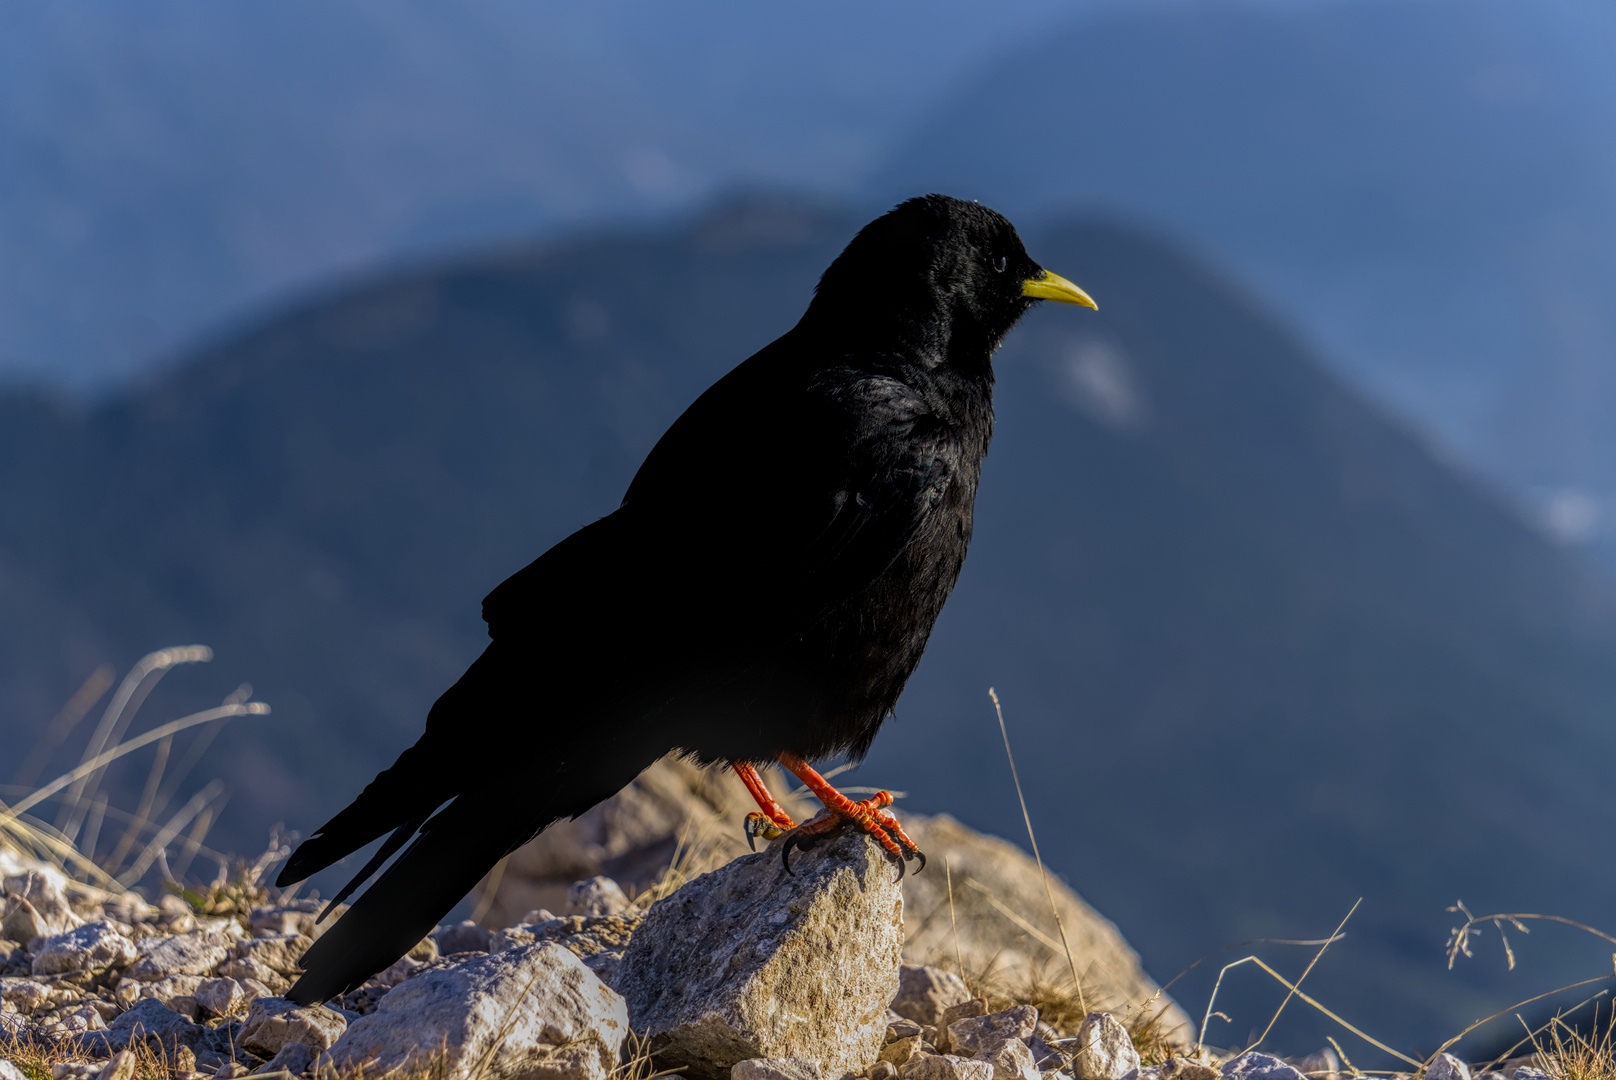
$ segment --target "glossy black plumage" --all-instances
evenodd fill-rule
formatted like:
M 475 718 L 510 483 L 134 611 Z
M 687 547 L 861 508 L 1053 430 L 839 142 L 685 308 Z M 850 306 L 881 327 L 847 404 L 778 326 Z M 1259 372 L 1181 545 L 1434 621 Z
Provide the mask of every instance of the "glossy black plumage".
M 975 204 L 929 195 L 908 201 L 864 228 L 828 270 L 798 325 L 715 383 L 676 421 L 647 457 L 618 510 L 562 541 L 495 589 L 482 605 L 492 641 L 485 652 L 433 707 L 423 737 L 295 852 L 279 880 L 298 881 L 390 831 L 394 835 L 348 888 L 356 887 L 403 844 L 407 850 L 304 957 L 306 971 L 289 996 L 310 1003 L 342 993 L 401 956 L 503 856 L 556 820 L 585 812 L 672 749 L 708 762 L 771 761 L 783 749 L 808 758 L 864 754 L 912 672 L 965 557 L 980 466 L 992 432 L 992 351 L 1031 304 L 1022 283 L 1043 276 L 1004 217 Z

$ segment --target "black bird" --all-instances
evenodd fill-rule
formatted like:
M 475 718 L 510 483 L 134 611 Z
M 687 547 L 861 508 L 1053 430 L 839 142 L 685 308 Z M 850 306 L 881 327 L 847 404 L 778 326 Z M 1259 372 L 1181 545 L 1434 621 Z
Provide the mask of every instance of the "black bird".
M 492 643 L 431 709 L 423 736 L 292 854 L 277 883 L 299 881 L 388 832 L 388 840 L 331 904 L 345 898 L 413 837 L 404 853 L 303 957 L 305 972 L 287 996 L 304 1003 L 324 1001 L 354 987 L 410 949 L 503 857 L 558 820 L 578 815 L 617 792 L 670 750 L 733 767 L 763 808 L 747 818 L 747 836 L 789 834 L 781 857 L 833 827 L 862 826 L 901 861 L 920 854 L 889 812 L 890 794 L 853 803 L 809 767 L 812 758 L 864 755 L 914 669 L 965 558 L 980 467 L 993 430 L 991 353 L 1037 298 L 1095 307 L 1083 290 L 1034 263 L 1007 219 L 975 203 L 933 195 L 908 200 L 863 228 L 827 270 L 799 324 L 716 382 L 666 431 L 635 476 L 618 510 L 570 535 L 495 589 L 482 604 Z M 816 821 L 797 827 L 770 798 L 754 767 L 775 760 L 803 779 L 828 808 Z

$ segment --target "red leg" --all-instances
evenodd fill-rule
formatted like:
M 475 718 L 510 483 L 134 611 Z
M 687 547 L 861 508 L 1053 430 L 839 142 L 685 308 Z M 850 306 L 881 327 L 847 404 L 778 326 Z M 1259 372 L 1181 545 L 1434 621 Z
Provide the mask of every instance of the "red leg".
M 746 786 L 762 811 L 748 814 L 744 825 L 749 845 L 755 850 L 755 836 L 762 835 L 767 840 L 773 840 L 785 831 L 796 827 L 794 822 L 769 792 L 753 765 L 746 762 L 732 763 L 732 768 Z
M 883 811 L 893 803 L 893 795 L 883 790 L 866 800 L 856 803 L 837 790 L 802 758 L 792 752 L 782 752 L 776 756 L 781 764 L 804 782 L 830 812 L 826 817 L 797 828 L 782 853 L 784 859 L 792 846 L 803 846 L 803 842 L 852 822 L 873 837 L 891 854 L 899 858 L 900 877 L 904 860 L 919 857 L 922 870 L 925 864 L 924 856 L 892 815 Z M 789 860 L 785 865 L 789 873 Z

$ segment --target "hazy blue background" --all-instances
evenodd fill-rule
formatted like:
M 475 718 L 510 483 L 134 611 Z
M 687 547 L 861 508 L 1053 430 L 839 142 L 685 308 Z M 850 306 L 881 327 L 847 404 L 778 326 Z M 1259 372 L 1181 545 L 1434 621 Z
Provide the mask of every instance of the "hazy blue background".
M 788 324 L 815 269 L 853 222 L 912 192 L 937 189 L 996 205 L 1123 301 L 1086 330 L 1037 321 L 1006 359 L 1033 358 L 1006 379 L 979 547 L 902 718 L 871 761 L 936 808 L 1012 835 L 1019 818 L 999 776 L 964 809 L 975 766 L 994 749 L 976 683 L 997 680 L 1017 719 L 1060 749 L 1030 763 L 1046 824 L 1101 821 L 1104 838 L 1050 837 L 1062 871 L 1124 927 L 1159 976 L 1237 936 L 1322 932 L 1355 891 L 1374 897 L 1357 969 L 1329 983 L 1372 1029 L 1423 1040 L 1453 1017 L 1547 988 L 1490 971 L 1486 988 L 1440 972 L 1446 883 L 1487 882 L 1501 904 L 1528 894 L 1597 922 L 1616 897 L 1597 779 L 1610 756 L 1609 640 L 1607 586 L 1578 577 L 1577 560 L 1616 569 L 1616 11 L 1591 0 L 820 5 L 424 3 L 0 3 L 0 381 L 0 496 L 0 594 L 8 605 L 4 731 L 34 733 L 95 661 L 119 664 L 191 631 L 222 648 L 219 679 L 261 678 L 276 726 L 224 737 L 253 775 L 231 776 L 254 820 L 222 822 L 223 836 L 256 836 L 273 812 L 306 829 L 342 799 L 313 775 L 372 770 L 416 730 L 425 705 L 474 648 L 479 592 L 538 538 L 606 505 L 654 432 L 697 387 Z M 528 395 L 559 434 L 388 427 L 451 395 L 433 361 L 476 339 L 486 355 L 465 369 Z M 683 226 L 727 194 L 762 187 L 837 208 L 826 225 L 734 227 Z M 661 299 L 656 273 L 733 286 L 746 312 Z M 560 456 L 560 472 L 503 506 L 526 474 L 501 446 Z M 1206 271 L 1092 223 L 1108 218 L 1198 254 Z M 648 276 L 612 297 L 603 258 L 624 253 Z M 1391 417 L 1376 419 L 1313 374 L 1309 354 Z M 1223 383 L 1197 366 L 1199 335 L 1238 372 Z M 1364 492 L 1396 492 L 1385 521 L 1354 515 Z M 736 277 L 755 248 L 784 291 Z M 613 396 L 590 380 L 600 353 L 625 377 Z M 1086 737 L 1094 717 L 1132 716 L 1134 728 Z M 1049 627 L 1047 657 L 1013 635 Z M 1208 299 L 1251 301 L 1219 324 Z M 731 330 L 680 329 L 695 309 Z M 1088 216 L 1086 232 L 1045 228 L 1072 212 Z M 388 514 L 422 520 L 421 536 L 399 535 Z M 1252 761 L 1277 762 L 1284 775 L 1241 774 Z M 327 750 L 300 775 L 287 759 Z M 1128 419 L 1137 392 L 1156 419 Z

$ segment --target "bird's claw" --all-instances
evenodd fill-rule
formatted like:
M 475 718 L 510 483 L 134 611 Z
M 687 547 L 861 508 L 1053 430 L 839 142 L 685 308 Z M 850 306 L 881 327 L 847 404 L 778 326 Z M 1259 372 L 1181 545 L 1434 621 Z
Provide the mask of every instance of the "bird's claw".
M 785 830 L 764 814 L 755 811 L 748 814 L 745 820 L 744 829 L 750 850 L 756 851 L 755 839 L 760 836 L 767 842 L 772 841 L 784 834 Z
M 789 831 L 781 850 L 782 864 L 787 874 L 794 876 L 789 859 L 792 849 L 809 851 L 826 836 L 839 834 L 850 826 L 859 828 L 874 839 L 895 858 L 897 866 L 896 881 L 902 881 L 909 859 L 919 859 L 916 874 L 926 869 L 926 856 L 904 831 L 893 816 L 881 811 L 878 806 L 861 806 L 867 813 L 856 816 L 828 809 L 811 821 Z

